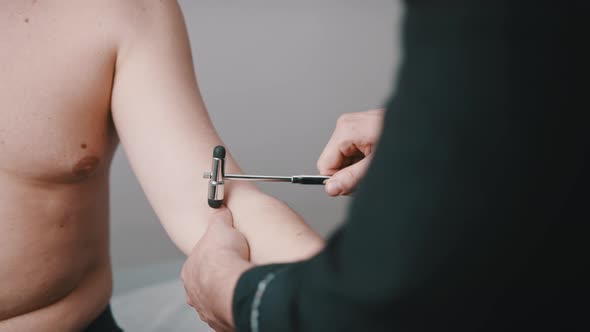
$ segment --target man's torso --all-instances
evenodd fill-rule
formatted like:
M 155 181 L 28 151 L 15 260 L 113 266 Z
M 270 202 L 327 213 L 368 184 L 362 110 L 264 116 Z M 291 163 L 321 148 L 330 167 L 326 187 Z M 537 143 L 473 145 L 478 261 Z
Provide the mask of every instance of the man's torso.
M 45 1 L 0 1 L 0 302 L 0 331 L 31 330 L 65 331 L 80 329 L 104 309 L 110 296 L 111 282 L 108 249 L 108 176 L 109 166 L 117 143 L 117 139 L 110 113 L 110 98 L 116 58 L 116 25 L 110 11 L 111 2 Z

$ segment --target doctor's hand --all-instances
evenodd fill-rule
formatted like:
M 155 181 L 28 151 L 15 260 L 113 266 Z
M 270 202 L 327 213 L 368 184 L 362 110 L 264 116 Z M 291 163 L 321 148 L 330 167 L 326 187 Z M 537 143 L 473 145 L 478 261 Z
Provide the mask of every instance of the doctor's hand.
M 240 275 L 254 265 L 249 262 L 249 249 L 247 241 L 242 234 L 233 228 L 233 219 L 231 213 L 225 206 L 218 210 L 214 211 L 209 220 L 208 228 L 189 256 L 183 267 L 181 274 L 187 297 L 187 303 L 195 309 L 202 320 L 217 332 L 233 331 L 234 327 L 232 309 L 233 293 Z
M 330 196 L 346 195 L 353 192 L 367 170 L 381 132 L 384 110 L 380 109 L 363 112 L 343 114 L 338 120 L 331 138 L 324 149 L 316 165 L 321 175 L 332 175 L 331 179 L 326 182 L 325 190 Z

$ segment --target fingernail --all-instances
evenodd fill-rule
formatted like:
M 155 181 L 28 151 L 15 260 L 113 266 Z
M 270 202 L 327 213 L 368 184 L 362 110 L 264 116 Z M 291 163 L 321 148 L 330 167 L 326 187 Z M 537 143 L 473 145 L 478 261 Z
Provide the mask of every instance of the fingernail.
M 327 184 L 326 185 L 326 190 L 328 193 L 329 194 L 335 196 L 341 194 L 342 190 L 340 183 L 334 180 L 330 181 L 329 180 Z

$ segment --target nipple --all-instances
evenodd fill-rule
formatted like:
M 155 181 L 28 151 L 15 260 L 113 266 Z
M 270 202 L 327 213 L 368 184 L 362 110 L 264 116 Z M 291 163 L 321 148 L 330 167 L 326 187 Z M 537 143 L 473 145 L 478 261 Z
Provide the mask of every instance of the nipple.
M 72 170 L 72 173 L 78 177 L 87 177 L 93 173 L 98 167 L 100 160 L 96 157 L 91 156 L 87 156 L 78 161 Z

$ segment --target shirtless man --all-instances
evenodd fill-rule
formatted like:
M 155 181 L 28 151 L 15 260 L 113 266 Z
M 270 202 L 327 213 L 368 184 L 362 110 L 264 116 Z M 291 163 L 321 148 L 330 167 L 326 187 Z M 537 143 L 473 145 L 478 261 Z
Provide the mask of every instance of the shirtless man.
M 196 83 L 186 30 L 178 3 L 170 0 L 61 0 L 0 0 L 0 331 L 83 331 L 107 308 L 111 291 L 111 273 L 108 239 L 109 166 L 120 139 L 136 175 L 167 232 L 181 250 L 188 254 L 203 233 L 211 210 L 206 203 L 206 186 L 200 171 L 210 169 L 212 148 L 221 142 L 210 122 Z M 251 260 L 257 263 L 295 260 L 311 255 L 323 245 L 321 239 L 286 205 L 260 192 L 251 184 L 241 183 L 228 186 L 226 203 L 233 213 L 236 228 L 244 234 L 250 244 Z M 240 172 L 229 155 L 227 161 L 227 172 Z

